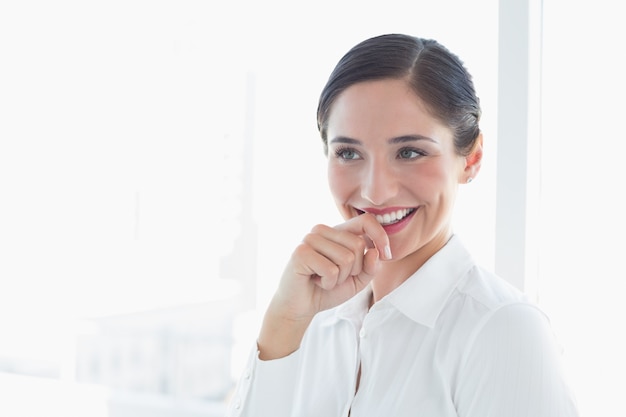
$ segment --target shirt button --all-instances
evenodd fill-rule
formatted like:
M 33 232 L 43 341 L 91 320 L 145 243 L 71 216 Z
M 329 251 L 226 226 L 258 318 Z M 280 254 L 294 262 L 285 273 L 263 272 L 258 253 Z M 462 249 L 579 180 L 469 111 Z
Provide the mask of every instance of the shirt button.
M 361 328 L 361 329 L 359 333 L 360 338 L 365 338 L 367 334 L 364 328 Z
M 246 370 L 244 374 L 244 378 L 247 380 L 249 380 L 251 376 L 251 374 L 249 370 Z
M 238 399 L 237 399 L 234 405 L 235 410 L 236 409 L 240 409 L 241 407 L 241 401 Z

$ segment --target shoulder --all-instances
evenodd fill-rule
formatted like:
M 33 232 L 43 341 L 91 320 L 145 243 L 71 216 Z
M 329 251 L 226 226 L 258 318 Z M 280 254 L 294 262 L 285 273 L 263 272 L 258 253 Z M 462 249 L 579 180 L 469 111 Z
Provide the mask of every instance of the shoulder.
M 535 353 L 543 352 L 547 349 L 558 356 L 558 348 L 549 319 L 543 311 L 535 305 L 527 302 L 517 302 L 504 304 L 484 315 L 468 336 L 463 363 L 471 357 L 482 356 L 486 358 L 496 355 L 502 356 L 505 352 L 509 358 L 517 357 L 519 361 L 536 357 Z
M 450 295 L 439 319 L 439 325 L 444 327 L 453 326 L 456 331 L 463 329 L 462 333 L 467 337 L 474 331 L 489 322 L 493 316 L 499 315 L 501 310 L 505 312 L 509 309 L 520 309 L 524 311 L 536 310 L 536 307 L 524 293 L 498 276 L 475 264 L 466 271 L 466 275 L 460 280 Z M 461 344 L 466 345 L 467 340 L 463 340 Z
M 452 305 L 457 304 L 458 319 L 466 323 L 466 330 L 462 336 L 463 352 L 459 366 L 481 355 L 486 360 L 493 360 L 494 356 L 505 357 L 521 362 L 545 355 L 549 350 L 551 355 L 558 355 L 560 349 L 554 336 L 549 318 L 539 306 L 530 300 L 528 296 L 498 276 L 479 267 L 475 267 L 457 288 L 457 293 L 453 296 Z
M 474 314 L 468 314 L 475 319 L 472 333 L 473 337 L 485 336 L 492 332 L 500 337 L 504 334 L 520 335 L 527 337 L 550 328 L 549 318 L 527 295 L 500 277 L 476 265 L 468 274 L 467 278 L 457 287 L 458 295 L 465 307 L 471 309 Z
M 548 316 L 522 293 L 494 275 L 481 273 L 459 286 L 457 296 L 463 308 L 457 311 L 472 317 L 465 332 L 457 335 L 458 361 L 451 376 L 455 401 L 463 415 L 551 416 L 556 414 L 566 416 L 576 416 L 576 402 L 565 379 L 562 367 L 562 348 L 553 330 Z
M 478 266 L 474 265 L 457 285 L 440 316 L 437 324 L 442 335 L 447 335 L 450 343 L 447 351 L 454 350 L 455 354 L 450 356 L 448 360 L 456 357 L 454 368 L 463 367 L 469 356 L 478 352 L 485 355 L 497 354 L 500 349 L 513 353 L 509 349 L 512 345 L 521 346 L 535 346 L 553 342 L 550 320 L 545 313 L 521 291 L 498 276 Z
M 475 303 L 483 306 L 487 310 L 494 310 L 508 304 L 525 303 L 530 303 L 529 298 L 522 292 L 511 284 L 495 274 L 475 264 L 468 272 L 464 278 L 457 287 L 459 295 Z

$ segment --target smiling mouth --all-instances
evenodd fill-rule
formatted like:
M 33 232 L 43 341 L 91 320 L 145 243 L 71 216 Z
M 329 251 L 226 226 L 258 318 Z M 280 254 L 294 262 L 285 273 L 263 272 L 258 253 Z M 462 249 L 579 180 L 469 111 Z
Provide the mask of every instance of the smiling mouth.
M 414 208 L 409 208 L 405 209 L 401 209 L 388 213 L 381 215 L 375 215 L 376 220 L 383 226 L 386 226 L 400 222 L 411 214 L 417 209 Z M 359 212 L 364 213 L 360 209 Z

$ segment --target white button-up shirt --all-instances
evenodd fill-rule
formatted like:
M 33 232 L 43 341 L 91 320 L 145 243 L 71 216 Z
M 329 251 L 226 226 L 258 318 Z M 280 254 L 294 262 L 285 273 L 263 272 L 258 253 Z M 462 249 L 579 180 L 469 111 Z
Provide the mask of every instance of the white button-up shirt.
M 299 350 L 284 358 L 267 361 L 260 360 L 256 348 L 251 354 L 247 369 L 238 384 L 226 416 L 291 417 L 395 417 L 413 416 L 436 417 L 577 417 L 576 405 L 560 369 L 560 352 L 546 316 L 517 290 L 501 279 L 477 266 L 458 238 L 454 236 L 447 244 L 403 284 L 369 308 L 370 287 L 338 307 L 317 314 L 307 330 Z

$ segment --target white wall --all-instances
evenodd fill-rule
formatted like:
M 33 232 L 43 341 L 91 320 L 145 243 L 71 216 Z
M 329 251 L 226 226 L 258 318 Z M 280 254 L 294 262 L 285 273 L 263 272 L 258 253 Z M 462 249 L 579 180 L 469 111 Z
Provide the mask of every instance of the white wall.
M 542 239 L 540 243 L 539 284 L 540 303 L 550 315 L 563 345 L 568 367 L 584 416 L 622 416 L 623 376 L 626 372 L 626 341 L 623 322 L 626 312 L 621 295 L 626 273 L 623 266 L 626 230 L 623 171 L 626 139 L 622 123 L 626 109 L 624 98 L 626 94 L 626 64 L 623 58 L 623 40 L 626 36 L 621 8 L 611 1 L 575 2 L 554 0 L 545 2 L 543 71 L 542 198 Z

